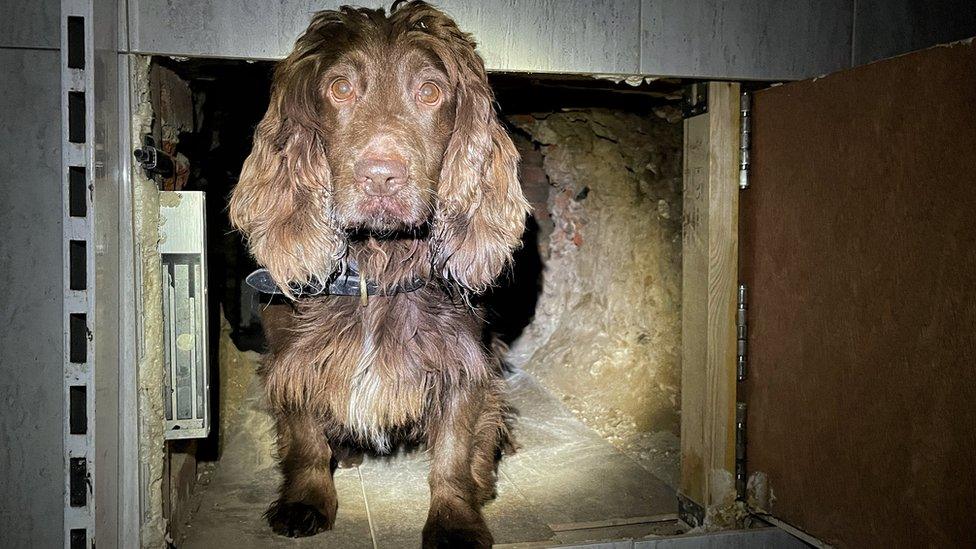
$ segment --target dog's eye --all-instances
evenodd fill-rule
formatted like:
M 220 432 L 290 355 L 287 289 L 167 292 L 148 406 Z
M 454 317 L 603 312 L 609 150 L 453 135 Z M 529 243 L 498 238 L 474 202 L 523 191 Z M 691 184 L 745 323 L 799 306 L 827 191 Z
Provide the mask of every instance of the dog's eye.
M 427 105 L 433 106 L 439 102 L 441 97 L 441 90 L 435 83 L 427 81 L 419 88 L 418 95 L 418 100 Z
M 337 101 L 345 101 L 353 97 L 354 93 L 354 90 L 351 82 L 344 78 L 338 78 L 330 85 L 330 91 L 333 98 Z

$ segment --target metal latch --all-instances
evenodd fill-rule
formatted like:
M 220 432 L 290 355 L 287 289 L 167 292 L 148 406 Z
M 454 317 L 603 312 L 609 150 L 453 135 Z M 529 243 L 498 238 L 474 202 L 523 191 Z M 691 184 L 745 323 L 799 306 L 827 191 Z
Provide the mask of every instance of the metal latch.
M 742 92 L 740 96 L 740 158 L 739 181 L 739 188 L 742 190 L 749 188 L 750 153 L 751 141 L 751 94 L 748 92 Z

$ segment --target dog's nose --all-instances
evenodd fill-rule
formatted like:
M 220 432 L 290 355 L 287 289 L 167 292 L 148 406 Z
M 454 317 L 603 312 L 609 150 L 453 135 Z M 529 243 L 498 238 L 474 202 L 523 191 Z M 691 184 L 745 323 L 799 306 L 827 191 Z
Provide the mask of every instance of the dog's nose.
M 354 168 L 356 179 L 362 183 L 367 194 L 373 196 L 390 196 L 396 193 L 407 182 L 408 170 L 406 163 L 402 160 L 373 158 L 364 158 L 357 162 Z

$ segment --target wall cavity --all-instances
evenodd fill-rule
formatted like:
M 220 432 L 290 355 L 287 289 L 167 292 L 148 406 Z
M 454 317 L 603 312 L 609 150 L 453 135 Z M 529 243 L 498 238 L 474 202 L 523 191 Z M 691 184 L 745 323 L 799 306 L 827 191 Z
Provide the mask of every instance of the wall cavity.
M 666 482 L 676 485 L 678 473 L 678 455 L 680 362 L 682 133 L 674 108 L 666 107 L 647 115 L 607 109 L 577 109 L 541 114 L 512 116 L 509 121 L 532 141 L 521 140 L 523 186 L 535 210 L 539 256 L 542 264 L 541 289 L 533 319 L 512 345 L 511 360 L 531 373 L 562 398 L 581 419 Z

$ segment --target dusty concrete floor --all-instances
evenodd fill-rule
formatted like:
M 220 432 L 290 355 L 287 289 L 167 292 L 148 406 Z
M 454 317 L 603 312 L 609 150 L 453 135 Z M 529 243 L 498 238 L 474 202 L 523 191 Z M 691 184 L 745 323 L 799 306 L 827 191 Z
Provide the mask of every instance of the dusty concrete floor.
M 497 545 L 539 542 L 564 543 L 675 534 L 676 501 L 674 491 L 586 426 L 530 376 L 519 372 L 510 378 L 511 399 L 520 412 L 517 431 L 520 451 L 502 461 L 497 498 L 484 509 Z M 340 503 L 335 530 L 297 541 L 274 535 L 260 515 L 275 496 L 279 475 L 274 463 L 271 419 L 263 410 L 256 382 L 252 383 L 235 432 L 230 433 L 224 454 L 212 478 L 198 492 L 193 503 L 195 511 L 187 526 L 188 538 L 177 545 L 182 548 L 344 547 L 385 548 L 418 547 L 428 504 L 427 465 L 424 453 L 402 454 L 386 459 L 368 459 L 358 468 L 338 470 L 335 477 Z

